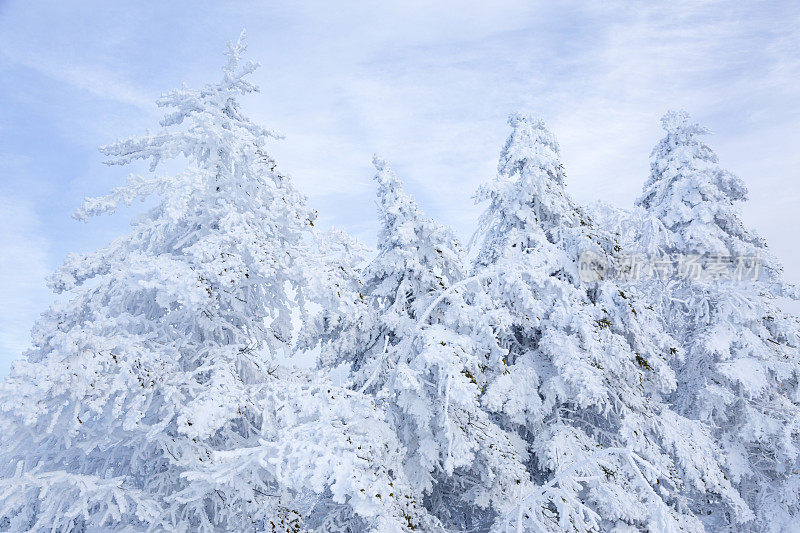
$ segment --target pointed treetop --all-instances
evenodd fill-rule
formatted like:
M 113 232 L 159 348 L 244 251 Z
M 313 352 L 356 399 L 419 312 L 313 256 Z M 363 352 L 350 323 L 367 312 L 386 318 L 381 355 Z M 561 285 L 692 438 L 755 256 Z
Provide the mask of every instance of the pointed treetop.
M 377 172 L 374 177 L 378 185 L 378 189 L 377 193 L 380 204 L 380 210 L 385 215 L 389 212 L 393 213 L 397 215 L 404 214 L 408 216 L 418 217 L 423 216 L 412 196 L 405 193 L 402 182 L 384 159 L 376 155 L 373 158 L 373 164 Z
M 546 171 L 557 182 L 563 184 L 563 173 L 558 162 L 560 149 L 555 137 L 549 130 L 543 120 L 537 118 L 531 114 L 514 113 L 509 116 L 508 123 L 513 129 L 502 151 L 498 165 L 498 173 L 509 177 L 517 173 L 523 173 L 528 167 L 540 168 Z
M 696 134 L 708 134 L 712 133 L 709 129 L 697 123 L 693 122 L 689 113 L 684 110 L 669 110 L 661 117 L 662 128 L 668 133 L 672 133 L 685 132 L 689 131 Z
M 377 155 L 373 155 L 373 164 L 377 172 L 374 177 L 379 186 L 378 193 L 379 198 L 384 205 L 388 199 L 387 195 L 393 192 L 393 196 L 400 196 L 404 195 L 403 191 L 402 184 L 387 162 L 387 161 Z M 393 198 L 395 203 L 398 198 Z
M 543 121 L 532 116 L 518 113 L 510 115 L 508 123 L 513 128 L 500 154 L 497 176 L 488 183 L 481 186 L 475 196 L 477 202 L 490 201 L 471 242 L 483 241 L 476 260 L 476 265 L 487 265 L 495 262 L 505 255 L 506 251 L 524 252 L 534 247 L 543 234 L 554 243 L 563 229 L 573 227 L 582 220 L 580 210 L 567 194 L 563 166 L 560 160 L 558 143 Z
M 699 137 L 709 134 L 710 130 L 693 121 L 686 111 L 668 111 L 661 120 L 666 135 L 656 145 L 651 154 L 652 161 L 650 174 L 644 185 L 642 194 L 635 204 L 660 220 L 671 233 L 674 251 L 684 253 L 722 253 L 738 255 L 754 255 L 763 251 L 764 243 L 757 235 L 743 226 L 737 204 L 747 199 L 747 189 L 741 179 L 719 166 L 717 154 Z
M 259 91 L 258 87 L 246 78 L 258 68 L 258 63 L 251 61 L 242 62 L 242 56 L 246 49 L 245 33 L 242 32 L 235 44 L 230 42 L 226 54 L 228 59 L 222 80 L 196 89 L 182 87 L 162 95 L 156 102 L 159 107 L 174 109 L 164 116 L 160 123 L 165 130 L 159 133 L 130 138 L 99 148 L 108 158 L 106 165 L 125 165 L 136 159 L 149 160 L 152 171 L 162 162 L 181 154 L 198 162 L 214 159 L 219 166 L 231 172 L 239 159 L 256 154 L 266 162 L 271 163 L 260 149 L 268 138 L 281 139 L 282 135 L 257 125 L 242 114 L 238 100 L 239 96 Z M 250 137 L 250 142 L 240 144 L 239 148 L 234 150 L 229 137 L 234 133 L 239 136 Z
M 243 53 L 247 51 L 246 30 L 243 28 L 236 42 L 230 41 L 227 43 L 228 51 L 224 53 L 229 59 L 228 64 L 222 69 L 227 73 L 231 73 L 235 71 Z
M 379 233 L 378 256 L 366 270 L 366 277 L 375 276 L 382 278 L 396 275 L 401 279 L 406 277 L 407 271 L 414 271 L 412 276 L 418 286 L 439 286 L 433 279 L 437 276 L 446 280 L 451 280 L 459 277 L 461 269 L 461 250 L 456 238 L 451 229 L 426 216 L 413 197 L 403 190 L 402 182 L 391 169 L 386 161 L 376 155 L 372 160 L 377 171 L 375 177 L 378 184 L 378 206 L 381 228 Z
M 399 181 L 386 160 L 374 153 L 372 162 L 377 172 L 374 178 L 379 184 L 384 185 L 395 184 L 393 185 L 400 186 Z
M 688 161 L 702 161 L 715 164 L 718 160 L 716 155 L 699 137 L 713 133 L 709 129 L 693 121 L 689 113 L 683 110 L 669 110 L 661 118 L 662 128 L 668 133 L 653 149 L 651 157 L 655 157 L 671 153 L 673 158 Z
M 424 217 L 413 198 L 404 192 L 402 183 L 384 159 L 376 155 L 373 158 L 373 164 L 377 171 L 374 177 L 378 184 L 379 211 L 383 226 L 380 233 L 379 249 L 383 250 L 392 248 L 399 245 L 405 245 L 415 240 L 416 227 Z
M 235 89 L 242 94 L 259 91 L 258 86 L 242 79 L 256 70 L 261 64 L 251 60 L 240 65 L 242 57 L 247 50 L 247 46 L 246 31 L 243 29 L 236 42 L 228 42 L 228 50 L 224 53 L 228 58 L 228 63 L 223 67 L 224 77 L 223 81 L 221 85 Z

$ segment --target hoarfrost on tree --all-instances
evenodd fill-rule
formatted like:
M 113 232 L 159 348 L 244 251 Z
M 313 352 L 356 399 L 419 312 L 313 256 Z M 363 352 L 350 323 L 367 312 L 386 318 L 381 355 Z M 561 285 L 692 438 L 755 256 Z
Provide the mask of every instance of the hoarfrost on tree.
M 686 277 L 666 284 L 657 279 L 644 284 L 643 293 L 650 294 L 659 314 L 686 351 L 684 360 L 676 368 L 679 378 L 675 401 L 679 412 L 708 424 L 723 449 L 726 472 L 755 514 L 755 522 L 746 523 L 761 530 L 783 531 L 800 520 L 800 358 L 799 322 L 780 310 L 777 297 L 798 298 L 797 290 L 781 280 L 781 269 L 761 238 L 743 225 L 738 205 L 746 199 L 747 190 L 742 180 L 720 167 L 715 153 L 701 139 L 710 131 L 692 121 L 688 113 L 671 111 L 662 118 L 665 136 L 652 151 L 651 172 L 637 206 L 661 221 L 667 232 L 663 245 L 665 252 L 674 256 L 698 256 L 710 261 L 720 259 L 729 270 L 728 275 L 704 278 Z M 711 502 L 697 501 L 711 528 L 726 526 L 744 527 L 740 516 L 721 513 Z
M 372 400 L 334 386 L 321 377 L 281 368 L 277 361 L 291 349 L 292 311 L 305 315 L 305 290 L 321 266 L 307 247 L 315 214 L 266 151 L 266 142 L 279 136 L 251 122 L 242 112 L 237 97 L 257 91 L 248 78 L 258 65 L 242 60 L 244 35 L 230 47 L 222 80 L 199 89 L 180 88 L 161 97 L 157 104 L 168 109 L 158 133 L 122 140 L 101 149 L 113 166 L 149 160 L 151 176 L 131 176 L 126 184 L 105 197 L 86 201 L 76 214 L 79 219 L 116 210 L 117 204 L 156 194 L 160 204 L 134 221 L 132 232 L 94 253 L 70 256 L 49 283 L 66 298 L 41 316 L 33 332 L 33 347 L 0 388 L 0 528 L 15 530 L 110 530 L 154 528 L 187 531 L 203 530 L 298 529 L 302 522 L 390 531 L 428 524 L 398 466 L 403 449 Z M 185 157 L 187 168 L 178 174 L 154 174 L 164 160 Z
M 489 377 L 499 371 L 502 355 L 495 341 L 484 294 L 469 287 L 469 278 L 465 278 L 461 248 L 451 231 L 425 216 L 384 160 L 374 158 L 381 224 L 378 254 L 350 284 L 352 293 L 336 292 L 346 302 L 357 302 L 362 311 L 354 313 L 349 305 L 344 308 L 347 314 L 330 307 L 319 318 L 315 337 L 322 344 L 321 363 L 328 366 L 345 362 L 352 368 L 351 388 L 371 394 L 387 413 L 405 450 L 403 468 L 410 482 L 423 490 L 425 507 L 449 529 L 486 529 L 498 511 L 509 506 L 521 487 L 529 485 L 524 463 L 528 454 L 521 439 L 497 426 L 483 407 L 480 399 Z
M 688 508 L 688 495 L 705 494 L 743 512 L 746 507 L 724 476 L 713 441 L 703 425 L 680 416 L 666 402 L 677 381 L 668 361 L 675 355 L 674 341 L 663 331 L 656 316 L 609 278 L 590 283 L 581 281 L 577 266 L 579 254 L 588 252 L 611 259 L 619 250 L 617 243 L 568 197 L 557 142 L 540 119 L 518 114 L 510 116 L 511 133 L 501 153 L 497 177 L 479 190 L 477 200 L 489 202 L 474 240 L 479 249 L 473 272 L 484 279 L 484 286 L 494 305 L 505 310 L 506 321 L 495 325 L 508 369 L 488 385 L 482 403 L 501 418 L 503 427 L 514 431 L 527 442 L 532 456 L 529 465 L 535 487 L 521 497 L 517 506 L 499 518 L 498 523 L 534 531 L 605 529 L 624 524 L 652 530 L 700 530 L 701 523 Z
M 704 527 L 784 531 L 800 520 L 800 343 L 797 320 L 780 311 L 777 297 L 798 297 L 759 237 L 743 225 L 737 206 L 747 196 L 743 182 L 723 169 L 701 137 L 708 132 L 680 111 L 664 115 L 665 138 L 654 149 L 650 176 L 634 209 L 581 208 L 568 196 L 557 140 L 540 119 L 515 113 L 495 178 L 478 190 L 477 199 L 488 204 L 472 241 L 475 259 L 470 265 L 453 232 L 425 215 L 384 160 L 374 158 L 381 228 L 375 257 L 346 233 L 315 228 L 316 214 L 267 152 L 267 143 L 281 136 L 252 122 L 242 112 L 238 97 L 258 91 L 249 79 L 257 64 L 243 61 L 244 34 L 229 49 L 221 81 L 196 89 L 180 88 L 157 100 L 168 110 L 157 133 L 118 141 L 101 149 L 111 165 L 150 162 L 149 175 L 135 175 L 103 198 L 87 199 L 75 215 L 82 220 L 155 195 L 159 204 L 134 220 L 131 232 L 96 252 L 69 256 L 49 283 L 63 297 L 35 323 L 32 348 L 0 386 L 0 529 L 72 531 L 142 530 L 405 531 L 487 530 L 548 531 L 624 530 L 697 531 Z M 754 279 L 612 279 L 599 269 L 593 281 L 581 276 L 578 257 L 586 253 L 614 265 L 622 255 L 758 258 L 760 271 Z M 297 352 L 319 353 L 317 369 L 304 370 L 285 364 Z M 187 163 L 180 173 L 158 174 L 168 159 Z

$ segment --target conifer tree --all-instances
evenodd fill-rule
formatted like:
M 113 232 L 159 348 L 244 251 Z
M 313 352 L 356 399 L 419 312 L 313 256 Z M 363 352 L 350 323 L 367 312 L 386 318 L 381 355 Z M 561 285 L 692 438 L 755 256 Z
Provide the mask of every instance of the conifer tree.
M 531 454 L 530 468 L 536 489 L 522 495 L 517 506 L 498 519 L 498 524 L 534 531 L 606 530 L 623 525 L 659 531 L 698 530 L 703 526 L 688 507 L 687 495 L 707 493 L 709 498 L 719 499 L 741 514 L 747 509 L 727 481 L 716 458 L 716 449 L 704 427 L 675 413 L 664 400 L 675 388 L 675 376 L 668 363 L 676 348 L 655 317 L 612 279 L 587 280 L 579 270 L 578 258 L 590 254 L 610 264 L 619 250 L 616 242 L 567 196 L 557 141 L 540 120 L 525 115 L 511 115 L 511 133 L 501 153 L 497 178 L 479 190 L 478 199 L 489 203 L 473 242 L 479 246 L 473 274 L 481 278 L 494 304 L 506 311 L 507 320 L 495 325 L 508 369 L 489 384 L 482 402 L 502 420 L 504 427 L 515 430 L 527 443 Z
M 679 381 L 675 401 L 681 413 L 709 424 L 723 449 L 727 473 L 756 515 L 756 520 L 747 525 L 760 530 L 785 531 L 800 520 L 800 387 L 800 344 L 798 322 L 780 311 L 775 299 L 781 296 L 796 297 L 796 290 L 782 281 L 780 267 L 768 250 L 764 241 L 742 223 L 738 205 L 746 199 L 747 190 L 740 178 L 719 167 L 717 155 L 701 140 L 710 131 L 692 121 L 687 112 L 669 112 L 661 119 L 666 135 L 652 151 L 651 172 L 637 205 L 659 219 L 668 231 L 664 249 L 677 261 L 692 258 L 706 269 L 701 275 L 682 275 L 670 283 L 659 285 L 667 297 L 654 300 L 672 333 L 685 346 L 686 358 L 678 368 Z M 710 527 L 744 527 L 735 517 L 716 512 L 707 519 Z
M 415 323 L 431 297 L 462 277 L 461 249 L 451 231 L 424 217 L 416 204 L 403 190 L 401 183 L 383 160 L 375 157 L 381 227 L 378 239 L 378 255 L 359 273 L 343 266 L 341 275 L 334 285 L 339 298 L 351 303 L 342 310 L 330 305 L 323 308 L 315 328 L 306 335 L 313 341 L 321 341 L 324 345 L 321 361 L 324 367 L 346 362 L 356 371 L 360 370 L 373 353 L 383 353 L 387 346 L 396 344 Z
M 361 301 L 366 312 L 353 314 L 345 321 L 325 312 L 320 327 L 335 325 L 339 328 L 317 338 L 324 339 L 321 360 L 326 364 L 349 362 L 353 370 L 352 387 L 373 394 L 386 411 L 406 451 L 403 468 L 411 484 L 424 490 L 426 507 L 449 529 L 487 529 L 499 511 L 508 507 L 523 486 L 530 486 L 524 464 L 527 456 L 520 438 L 499 428 L 480 404 L 489 377 L 501 371 L 502 355 L 494 337 L 485 295 L 464 283 L 461 248 L 451 231 L 425 216 L 383 160 L 375 158 L 381 224 L 377 255 L 361 273 L 358 296 L 350 296 L 348 301 Z
M 81 218 L 115 210 L 117 204 L 157 194 L 160 203 L 135 221 L 131 233 L 94 253 L 70 256 L 49 283 L 66 298 L 41 316 L 33 331 L 34 346 L 0 387 L 0 530 L 92 531 L 161 529 L 175 531 L 259 530 L 298 531 L 302 528 L 390 531 L 437 527 L 416 502 L 413 488 L 402 476 L 403 450 L 386 418 L 370 398 L 336 387 L 321 377 L 281 367 L 280 361 L 291 349 L 292 311 L 303 313 L 305 291 L 320 268 L 306 246 L 315 214 L 266 152 L 266 142 L 279 136 L 251 122 L 242 112 L 237 98 L 257 90 L 248 78 L 257 64 L 240 60 L 245 48 L 243 36 L 231 46 L 221 81 L 198 89 L 181 88 L 164 95 L 157 104 L 169 109 L 158 133 L 123 140 L 102 148 L 113 166 L 149 160 L 152 174 L 148 177 L 134 175 L 104 198 L 87 200 L 76 215 Z M 155 175 L 161 162 L 181 156 L 189 162 L 183 173 Z

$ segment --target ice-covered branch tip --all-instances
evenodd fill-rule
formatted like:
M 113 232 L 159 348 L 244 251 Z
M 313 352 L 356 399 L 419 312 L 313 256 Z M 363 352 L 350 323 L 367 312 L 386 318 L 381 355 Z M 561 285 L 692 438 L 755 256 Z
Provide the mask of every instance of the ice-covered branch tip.
M 387 161 L 377 155 L 373 155 L 373 164 L 377 172 L 374 177 L 380 186 L 379 195 L 381 197 L 385 190 L 398 191 L 402 191 L 402 184 L 401 182 L 389 165 Z
M 559 153 L 559 146 L 555 137 L 552 133 L 543 119 L 539 118 L 534 113 L 528 113 L 514 112 L 509 115 L 508 119 L 508 123 L 514 130 L 512 137 L 520 129 L 529 131 L 536 134 L 536 140 L 549 147 L 557 153 Z
M 548 167 L 550 163 L 558 159 L 560 152 L 560 147 L 553 133 L 549 130 L 544 121 L 531 114 L 513 113 L 507 118 L 512 130 L 501 153 L 500 159 L 498 163 L 498 173 L 510 176 L 526 167 L 531 166 L 537 167 L 541 166 Z M 551 168 L 548 173 L 557 179 L 559 178 L 555 168 Z
M 239 96 L 258 91 L 258 87 L 247 78 L 259 65 L 253 61 L 241 62 L 242 56 L 247 47 L 244 30 L 235 43 L 229 43 L 227 53 L 228 59 L 222 80 L 199 88 L 182 88 L 170 91 L 159 98 L 156 103 L 160 107 L 173 109 L 160 121 L 162 129 L 157 133 L 131 137 L 100 148 L 101 152 L 108 157 L 106 165 L 124 165 L 137 160 L 149 160 L 151 172 L 163 161 L 183 156 L 204 167 L 233 169 L 237 164 L 240 168 L 250 156 L 252 146 L 262 147 L 268 138 L 281 139 L 282 135 L 253 123 L 242 111 L 239 101 Z M 233 143 L 233 138 L 238 136 L 248 142 Z
M 384 175 L 392 172 L 386 160 L 375 154 L 372 159 L 373 165 L 378 172 L 375 178 L 380 180 L 380 176 L 384 176 Z
M 537 118 L 535 114 L 531 113 L 515 112 L 509 114 L 508 120 L 508 124 L 513 127 L 516 127 L 521 124 L 530 124 L 539 127 L 546 128 L 546 127 L 542 119 Z
M 703 135 L 713 133 L 709 129 L 697 123 L 693 122 L 690 114 L 684 110 L 669 110 L 661 117 L 662 128 L 669 133 L 673 134 L 683 132 L 699 135 Z
M 226 75 L 226 78 L 231 78 L 240 77 L 236 73 L 243 55 L 247 49 L 247 45 L 246 30 L 243 28 L 236 42 L 228 42 L 228 50 L 224 53 L 228 58 L 228 63 L 223 69 Z M 245 67 L 245 70 L 252 71 L 259 66 L 257 62 L 250 61 Z

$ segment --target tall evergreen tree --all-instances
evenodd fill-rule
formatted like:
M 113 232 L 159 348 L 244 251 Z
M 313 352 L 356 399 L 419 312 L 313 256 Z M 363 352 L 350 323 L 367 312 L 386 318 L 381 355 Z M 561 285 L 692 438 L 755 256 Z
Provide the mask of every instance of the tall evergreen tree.
M 521 486 L 530 486 L 524 464 L 528 455 L 520 438 L 498 427 L 480 403 L 489 377 L 502 371 L 502 354 L 491 329 L 491 314 L 484 295 L 464 279 L 461 249 L 452 232 L 424 215 L 383 160 L 375 159 L 381 225 L 377 256 L 365 267 L 357 284 L 360 294 L 345 299 L 363 302 L 363 312 L 341 318 L 325 311 L 320 320 L 323 364 L 349 363 L 353 370 L 352 387 L 373 394 L 386 411 L 405 449 L 404 470 L 410 482 L 424 491 L 426 507 L 448 528 L 486 530 L 496 515 L 516 498 Z M 327 326 L 336 326 L 325 334 Z
M 712 442 L 704 427 L 675 413 L 664 401 L 675 387 L 675 376 L 668 363 L 675 346 L 652 312 L 634 300 L 612 279 L 583 280 L 578 258 L 590 254 L 602 261 L 612 262 L 619 246 L 567 196 L 558 144 L 540 119 L 514 114 L 509 120 L 512 130 L 500 156 L 497 178 L 479 190 L 478 199 L 489 201 L 474 241 L 479 247 L 473 272 L 482 279 L 495 305 L 505 310 L 507 320 L 495 325 L 509 369 L 488 385 L 483 403 L 497 414 L 505 428 L 514 429 L 528 444 L 531 454 L 530 468 L 536 488 L 522 497 L 515 510 L 500 518 L 499 523 L 535 531 L 606 530 L 623 524 L 658 531 L 697 530 L 703 526 L 688 507 L 686 495 L 708 493 L 709 498 L 720 499 L 741 513 L 747 510 L 724 476 Z
M 68 299 L 53 306 L 35 325 L 32 349 L 0 387 L 0 530 L 94 531 L 160 529 L 181 531 L 260 530 L 296 531 L 303 527 L 393 531 L 437 527 L 416 504 L 411 486 L 402 476 L 403 450 L 387 420 L 370 399 L 335 387 L 320 377 L 282 368 L 278 362 L 290 349 L 293 309 L 303 309 L 305 289 L 317 270 L 305 243 L 315 216 L 287 176 L 279 172 L 265 150 L 265 141 L 278 136 L 244 117 L 237 98 L 257 90 L 246 78 L 257 66 L 240 60 L 245 47 L 243 37 L 231 47 L 221 81 L 198 89 L 183 88 L 164 95 L 157 103 L 173 110 L 163 118 L 161 132 L 124 140 L 102 148 L 113 166 L 146 159 L 154 172 L 162 161 L 182 156 L 190 162 L 185 171 L 173 175 L 131 176 L 126 184 L 100 199 L 88 200 L 78 212 L 79 219 L 116 209 L 117 204 L 156 194 L 161 202 L 134 222 L 132 233 L 93 253 L 70 256 L 51 280 L 52 287 Z
M 664 247 L 676 259 L 694 258 L 710 276 L 683 276 L 665 285 L 667 298 L 653 300 L 676 338 L 686 347 L 685 361 L 678 368 L 679 383 L 675 402 L 682 413 L 711 425 L 724 451 L 728 474 L 757 516 L 748 526 L 763 530 L 784 531 L 800 521 L 800 391 L 800 341 L 797 321 L 781 312 L 775 298 L 783 296 L 796 297 L 796 290 L 782 281 L 780 267 L 767 249 L 764 241 L 742 223 L 738 205 L 746 199 L 747 189 L 740 179 L 719 166 L 716 154 L 700 138 L 710 131 L 692 121 L 686 112 L 669 112 L 661 119 L 666 135 L 652 151 L 651 172 L 637 205 L 659 219 L 668 231 Z M 715 528 L 733 524 L 742 527 L 735 517 L 713 512 L 708 523 Z
M 360 273 L 342 265 L 340 277 L 334 284 L 338 299 L 344 300 L 344 304 L 326 306 L 318 318 L 314 329 L 306 335 L 312 342 L 321 341 L 324 345 L 321 362 L 324 367 L 346 362 L 358 372 L 373 353 L 383 353 L 387 346 L 396 344 L 415 324 L 430 298 L 462 277 L 462 267 L 460 246 L 451 231 L 426 218 L 413 200 L 404 191 L 400 182 L 384 161 L 376 157 L 374 161 L 377 171 L 379 210 L 381 225 L 378 241 L 378 254 Z

